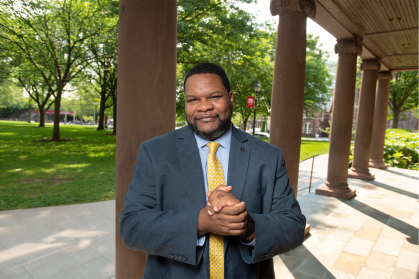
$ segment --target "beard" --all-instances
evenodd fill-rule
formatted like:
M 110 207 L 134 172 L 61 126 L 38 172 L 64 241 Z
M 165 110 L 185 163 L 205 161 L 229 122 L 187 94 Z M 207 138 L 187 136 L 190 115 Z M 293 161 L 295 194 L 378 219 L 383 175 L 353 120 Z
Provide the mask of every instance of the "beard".
M 218 126 L 214 129 L 212 131 L 206 132 L 199 130 L 197 123 L 196 117 L 194 117 L 193 122 L 194 123 L 190 123 L 188 119 L 186 119 L 189 126 L 195 134 L 203 139 L 210 141 L 212 141 L 222 136 L 231 125 L 231 120 L 233 107 L 230 101 L 229 108 L 229 112 L 225 119 L 221 119 L 219 115 L 217 115 L 218 119 Z

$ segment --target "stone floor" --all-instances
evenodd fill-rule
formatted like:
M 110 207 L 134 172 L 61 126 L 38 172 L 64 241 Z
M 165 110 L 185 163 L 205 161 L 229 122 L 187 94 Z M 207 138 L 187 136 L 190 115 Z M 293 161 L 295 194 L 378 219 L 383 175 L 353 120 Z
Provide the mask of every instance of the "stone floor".
M 349 179 L 350 186 L 357 190 L 357 196 L 349 201 L 315 195 L 313 190 L 324 182 L 327 172 L 327 155 L 315 157 L 311 193 L 306 189 L 299 192 L 298 197 L 302 210 L 311 226 L 311 233 L 302 246 L 286 254 L 275 257 L 276 278 L 407 278 L 417 278 L 418 264 L 418 206 L 419 172 L 391 168 L 385 171 L 373 170 L 376 174 L 376 180 L 371 182 Z M 114 201 L 85 204 L 9 211 L 0 212 L 0 279 L 39 278 L 70 278 L 107 279 L 114 275 L 115 264 L 114 231 L 115 205 Z M 299 189 L 308 188 L 312 163 L 311 159 L 300 164 Z
M 302 278 L 306 279 L 315 278 L 363 278 L 374 279 L 398 278 L 403 279 L 418 279 L 418 229 L 419 219 L 418 208 L 419 172 L 392 168 L 385 170 L 370 169 L 375 175 L 375 180 L 369 182 L 353 179 L 348 180 L 350 187 L 357 190 L 357 196 L 349 201 L 342 200 L 313 194 L 313 190 L 325 182 L 327 161 L 323 155 L 315 165 L 311 194 L 307 190 L 299 192 L 298 200 L 311 228 L 310 234 L 300 248 L 274 258 L 276 278 Z

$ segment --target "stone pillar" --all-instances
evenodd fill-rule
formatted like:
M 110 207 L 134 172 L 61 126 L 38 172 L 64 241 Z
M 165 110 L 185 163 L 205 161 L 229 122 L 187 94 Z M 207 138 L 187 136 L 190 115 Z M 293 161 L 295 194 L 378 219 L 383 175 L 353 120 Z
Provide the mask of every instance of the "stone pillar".
M 352 120 L 353 114 L 355 93 L 356 71 L 357 55 L 360 55 L 362 51 L 362 44 L 360 40 L 356 39 L 338 41 L 335 47 L 335 53 L 339 54 L 335 87 L 332 116 L 327 178 L 325 184 L 316 189 L 315 193 L 322 195 L 336 197 L 346 199 L 351 199 L 357 192 L 349 188 L 347 183 L 348 173 L 348 168 L 352 129 Z
M 279 22 L 277 35 L 275 60 L 272 95 L 270 139 L 270 143 L 281 148 L 287 165 L 287 169 L 291 186 L 297 196 L 298 184 L 299 162 L 302 128 L 302 122 L 304 98 L 305 65 L 306 53 L 306 21 L 308 16 L 313 18 L 315 14 L 315 4 L 314 0 L 303 0 L 299 1 L 287 0 L 271 0 L 270 7 L 272 16 L 279 15 Z
M 352 166 L 348 173 L 348 177 L 366 180 L 373 180 L 374 176 L 369 171 L 369 157 L 370 153 L 374 119 L 375 97 L 378 70 L 380 69 L 380 64 L 378 60 L 373 59 L 371 60 L 363 60 L 361 66 L 362 74 L 361 87 L 359 95 L 358 114 L 357 112 L 356 129 L 353 162 Z
M 369 167 L 374 168 L 382 169 L 386 169 L 387 165 L 383 161 L 385 135 L 387 120 L 388 106 L 390 86 L 390 81 L 392 78 L 391 72 L 379 72 L 378 77 L 378 84 L 377 88 L 375 105 L 373 130 L 370 157 Z
M 146 260 L 146 255 L 126 248 L 121 240 L 119 230 L 119 217 L 124 204 L 123 198 L 132 179 L 133 171 L 136 161 L 136 157 L 140 144 L 144 141 L 175 129 L 176 83 L 177 5 L 177 1 L 167 0 L 120 0 L 119 6 L 118 79 L 117 109 L 118 115 L 117 120 L 116 153 L 116 278 L 142 278 Z

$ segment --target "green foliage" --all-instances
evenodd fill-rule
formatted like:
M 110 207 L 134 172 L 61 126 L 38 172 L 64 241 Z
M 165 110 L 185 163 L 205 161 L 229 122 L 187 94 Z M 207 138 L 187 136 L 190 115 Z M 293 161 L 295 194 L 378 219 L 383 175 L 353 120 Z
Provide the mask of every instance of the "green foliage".
M 394 77 L 390 84 L 389 108 L 392 110 L 390 115 L 393 119 L 393 128 L 397 128 L 399 119 L 406 112 L 413 109 L 417 112 L 419 107 L 418 102 L 418 71 L 406 71 L 402 72 L 396 72 Z
M 106 0 L 93 1 L 73 0 L 64 1 L 50 0 L 25 1 L 21 0 L 2 0 L 0 4 L 0 50 L 12 57 L 19 57 L 24 61 L 32 64 L 39 73 L 48 87 L 48 91 L 53 92 L 56 107 L 60 106 L 61 95 L 65 90 L 67 85 L 92 63 L 92 55 L 87 51 L 87 47 L 93 39 L 108 31 L 103 20 L 109 14 L 108 5 Z M 59 116 L 54 118 L 53 139 L 58 140 L 60 136 L 59 129 Z
M 390 167 L 404 168 L 405 169 L 419 170 L 419 164 L 418 160 L 419 150 L 419 133 L 411 133 L 404 129 L 387 129 L 386 132 L 384 147 L 384 151 L 383 158 L 384 162 Z M 349 168 L 352 166 L 354 147 L 352 146 L 350 151 L 349 160 Z
M 324 105 L 329 102 L 332 96 L 329 89 L 333 81 L 330 73 L 329 68 L 326 64 L 329 54 L 320 49 L 319 41 L 319 37 L 308 34 L 307 37 L 306 66 L 304 97 L 304 111 L 312 113 L 323 110 Z
M 0 83 L 0 109 L 10 107 L 19 107 L 24 106 L 24 102 L 23 93 L 22 89 L 17 86 L 16 83 L 12 82 L 12 80 L 4 80 L 6 81 Z
M 90 202 L 115 199 L 115 136 L 105 136 L 103 131 L 97 131 L 92 127 L 73 125 L 62 125 L 62 137 L 77 138 L 77 141 L 59 142 L 32 142 L 45 137 L 50 137 L 52 126 L 46 123 L 46 129 L 38 129 L 35 124 L 31 124 L 20 122 L 0 121 L 0 210 L 6 210 Z
M 20 110 L 23 110 L 28 108 L 28 105 L 23 103 L 16 103 L 18 104 L 13 104 L 8 106 L 2 107 L 0 107 L 0 118 L 5 118 L 11 114 Z
M 388 164 L 388 166 L 408 169 L 419 170 L 418 156 L 419 154 L 419 133 L 411 133 L 399 131 L 392 131 L 386 134 L 384 150 L 384 162 Z

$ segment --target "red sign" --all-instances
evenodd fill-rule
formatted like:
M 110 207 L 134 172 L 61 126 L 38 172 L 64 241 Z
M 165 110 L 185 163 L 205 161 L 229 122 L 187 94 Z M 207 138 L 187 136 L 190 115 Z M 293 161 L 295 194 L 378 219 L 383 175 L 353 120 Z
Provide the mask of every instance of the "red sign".
M 65 115 L 66 112 L 68 115 L 72 115 L 73 113 L 73 111 L 69 111 L 65 112 L 66 111 L 60 111 L 60 115 Z M 44 114 L 54 114 L 54 110 L 48 110 L 44 112 L 46 113 Z M 35 110 L 35 113 L 39 113 L 39 110 Z
M 253 97 L 248 96 L 247 99 L 247 107 L 254 107 L 254 102 L 255 98 Z

